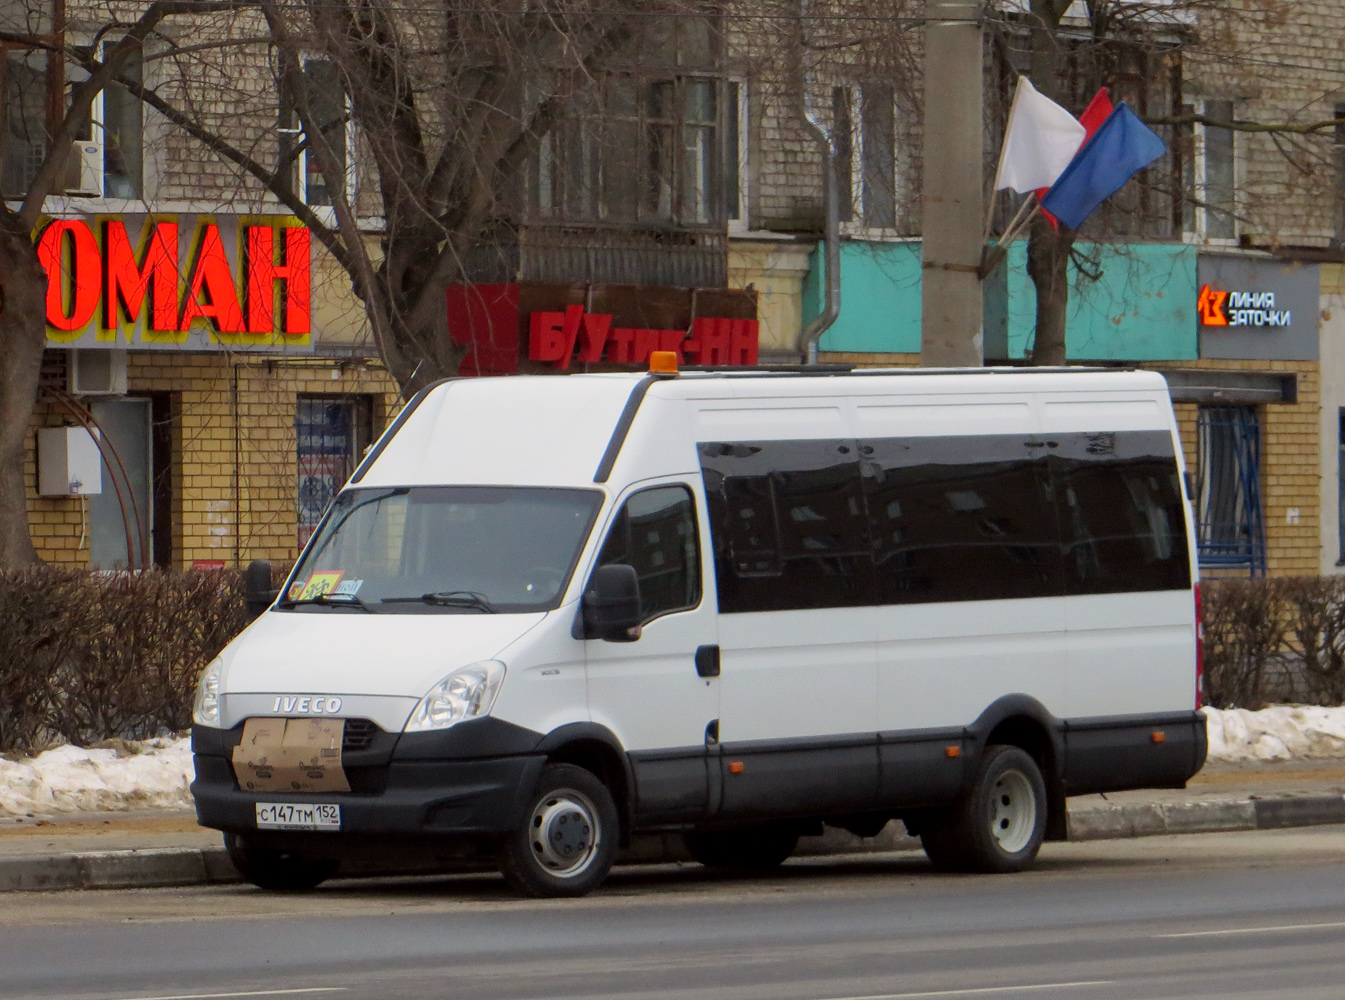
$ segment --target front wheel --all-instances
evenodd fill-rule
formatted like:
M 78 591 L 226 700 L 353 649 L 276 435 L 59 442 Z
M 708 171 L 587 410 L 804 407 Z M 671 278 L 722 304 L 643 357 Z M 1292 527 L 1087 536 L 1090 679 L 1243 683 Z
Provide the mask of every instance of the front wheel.
M 522 894 L 537 897 L 570 897 L 586 895 L 605 879 L 616 857 L 619 821 L 616 806 L 608 789 L 594 774 L 582 768 L 564 763 L 545 766 L 532 795 L 522 826 L 502 842 L 498 851 L 500 869 L 511 886 Z
M 338 867 L 338 861 L 306 858 L 294 851 L 254 847 L 244 836 L 227 832 L 224 836 L 225 847 L 230 860 L 244 880 L 268 891 L 299 891 L 310 890 L 333 875 Z
M 931 862 L 939 869 L 951 871 L 1003 873 L 1023 870 L 1035 860 L 1045 835 L 1047 812 L 1045 785 L 1034 759 L 1020 748 L 1004 745 L 992 745 L 983 753 L 970 792 L 944 812 L 929 819 L 921 833 L 922 845 Z

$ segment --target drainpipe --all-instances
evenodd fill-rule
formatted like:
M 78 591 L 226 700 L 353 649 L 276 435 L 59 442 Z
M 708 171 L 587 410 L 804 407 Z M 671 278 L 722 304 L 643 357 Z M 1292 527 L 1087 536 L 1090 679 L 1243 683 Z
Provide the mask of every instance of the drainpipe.
M 816 365 L 820 337 L 834 324 L 840 313 L 839 195 L 836 171 L 836 152 L 832 135 L 816 113 L 812 95 L 813 83 L 811 70 L 803 69 L 801 75 L 803 119 L 814 137 L 823 160 L 823 195 L 825 210 L 825 227 L 823 243 L 824 283 L 824 306 L 822 312 L 811 320 L 800 332 L 797 346 L 807 365 Z M 804 61 L 803 24 L 807 14 L 807 0 L 800 2 L 800 65 Z

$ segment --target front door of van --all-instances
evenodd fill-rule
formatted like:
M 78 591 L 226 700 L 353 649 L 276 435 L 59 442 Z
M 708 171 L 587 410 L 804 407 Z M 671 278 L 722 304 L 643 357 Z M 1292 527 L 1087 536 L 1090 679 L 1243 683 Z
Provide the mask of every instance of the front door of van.
M 702 555 L 706 522 L 693 489 L 683 481 L 633 488 L 616 508 L 596 565 L 623 563 L 635 566 L 639 578 L 644 622 L 639 640 L 617 643 L 590 639 L 585 642 L 591 719 L 615 732 L 630 755 L 635 779 L 633 810 L 642 824 L 694 822 L 705 814 L 708 805 L 707 730 L 712 737 L 718 720 L 719 696 L 716 621 L 713 599 L 707 599 Z

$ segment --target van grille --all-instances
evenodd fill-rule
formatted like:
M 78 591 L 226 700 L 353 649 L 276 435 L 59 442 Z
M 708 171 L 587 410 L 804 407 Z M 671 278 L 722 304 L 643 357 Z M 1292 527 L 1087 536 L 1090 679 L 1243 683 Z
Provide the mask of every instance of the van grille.
M 367 719 L 346 719 L 344 725 L 343 752 L 361 751 L 370 748 L 379 730 L 375 723 Z

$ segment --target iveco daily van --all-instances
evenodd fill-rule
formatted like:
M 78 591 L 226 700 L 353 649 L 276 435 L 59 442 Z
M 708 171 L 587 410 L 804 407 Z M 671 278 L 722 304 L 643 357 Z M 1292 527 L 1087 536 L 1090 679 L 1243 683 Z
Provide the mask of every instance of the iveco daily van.
M 440 845 L 490 859 L 520 892 L 577 896 L 597 886 L 632 833 L 680 831 L 695 858 L 709 865 L 774 866 L 789 856 L 799 836 L 829 824 L 869 836 L 899 817 L 939 868 L 1010 872 L 1032 863 L 1044 838 L 1064 838 L 1066 796 L 1142 787 L 1181 787 L 1202 765 L 1207 750 L 1200 707 L 1199 613 L 1191 513 L 1173 410 L 1161 375 L 1132 371 L 987 369 L 971 371 L 697 371 L 447 380 L 416 395 L 340 492 L 273 603 L 204 670 L 194 711 L 195 797 L 200 823 L 221 830 L 238 870 L 263 888 L 311 887 L 375 847 Z

